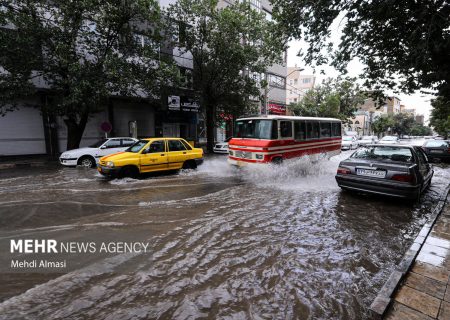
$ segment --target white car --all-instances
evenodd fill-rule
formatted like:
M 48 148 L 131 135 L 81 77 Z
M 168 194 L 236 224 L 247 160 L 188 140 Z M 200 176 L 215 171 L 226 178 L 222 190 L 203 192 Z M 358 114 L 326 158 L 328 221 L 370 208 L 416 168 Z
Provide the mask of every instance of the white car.
M 397 144 L 401 142 L 397 136 L 385 136 L 377 143 L 382 144 Z
M 127 137 L 116 137 L 114 138 L 108 138 L 100 140 L 91 146 L 82 148 L 69 150 L 62 153 L 60 157 L 60 164 L 67 166 L 75 166 L 80 165 L 84 167 L 95 167 L 101 157 L 126 150 L 128 148 L 137 142 L 138 140 L 133 138 Z
M 376 136 L 364 136 L 361 138 L 362 139 L 358 141 L 360 146 L 361 146 L 369 144 L 374 144 L 378 142 L 378 137 Z
M 342 137 L 341 148 L 343 150 L 348 150 L 357 149 L 359 145 L 356 136 L 344 136 Z
M 228 154 L 229 151 L 228 146 L 228 142 L 232 139 L 230 138 L 232 137 L 228 138 L 223 142 L 216 143 L 213 148 L 213 150 L 215 153 L 219 153 Z

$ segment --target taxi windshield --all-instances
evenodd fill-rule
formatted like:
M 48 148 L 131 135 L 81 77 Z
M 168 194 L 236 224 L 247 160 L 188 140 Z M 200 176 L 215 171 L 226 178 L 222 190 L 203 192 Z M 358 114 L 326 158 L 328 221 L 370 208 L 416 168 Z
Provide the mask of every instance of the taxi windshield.
M 132 146 L 125 150 L 127 152 L 137 153 L 149 142 L 145 140 L 139 140 L 139 141 L 132 145 Z

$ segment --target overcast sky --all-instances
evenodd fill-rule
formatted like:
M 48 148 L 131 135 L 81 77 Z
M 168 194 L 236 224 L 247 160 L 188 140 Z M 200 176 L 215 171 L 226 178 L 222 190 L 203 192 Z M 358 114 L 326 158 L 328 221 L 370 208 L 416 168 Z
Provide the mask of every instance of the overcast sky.
M 425 121 L 428 121 L 430 114 L 431 107 L 430 100 L 434 97 L 431 95 L 425 95 L 419 92 L 411 95 L 400 94 L 396 94 L 397 97 L 401 99 L 401 104 L 404 104 L 408 108 L 412 108 L 416 109 L 416 114 L 421 114 L 425 115 Z M 306 66 L 304 62 L 301 58 L 297 56 L 300 49 L 304 52 L 307 47 L 305 43 L 301 41 L 291 41 L 289 44 L 287 65 L 292 68 L 296 63 L 298 68 L 304 68 L 303 74 L 313 74 L 314 70 L 310 67 Z M 314 71 L 317 78 L 316 84 L 321 83 L 322 80 L 329 77 L 334 78 L 340 74 L 332 67 L 330 66 L 322 66 Z M 353 61 L 349 63 L 348 69 L 349 76 L 356 77 L 362 73 L 363 65 L 358 61 Z M 340 29 L 337 24 L 333 24 L 332 27 L 331 40 L 336 46 L 340 37 Z M 321 70 L 324 70 L 325 74 L 321 74 Z M 392 94 L 392 92 L 387 92 L 388 94 Z

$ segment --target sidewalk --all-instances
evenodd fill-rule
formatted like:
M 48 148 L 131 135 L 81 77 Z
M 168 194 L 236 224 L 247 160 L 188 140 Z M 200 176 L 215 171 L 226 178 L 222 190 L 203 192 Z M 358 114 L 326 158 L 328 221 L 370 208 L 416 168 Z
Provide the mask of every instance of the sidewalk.
M 41 167 L 45 166 L 49 164 L 57 164 L 59 160 L 50 158 L 48 155 L 30 155 L 28 156 L 6 156 L 0 157 L 0 169 L 7 169 L 21 167 Z
M 450 319 L 450 284 L 449 280 L 450 272 L 450 202 L 446 200 L 449 189 L 448 187 L 437 205 L 436 209 L 429 222 L 425 224 L 415 241 L 383 287 L 371 307 L 373 317 L 392 320 L 435 319 Z

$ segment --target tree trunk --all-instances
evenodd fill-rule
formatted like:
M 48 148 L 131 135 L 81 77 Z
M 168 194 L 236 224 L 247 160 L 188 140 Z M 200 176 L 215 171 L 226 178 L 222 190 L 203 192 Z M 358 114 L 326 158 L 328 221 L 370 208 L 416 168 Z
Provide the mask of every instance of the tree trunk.
M 74 118 L 69 118 L 64 120 L 65 123 L 67 127 L 67 150 L 75 149 L 79 148 L 80 143 L 87 123 L 88 118 L 88 114 L 87 113 L 83 113 L 80 118 L 81 119 L 77 122 L 78 121 Z
M 208 103 L 205 105 L 206 117 L 206 124 L 207 144 L 207 151 L 212 153 L 213 151 L 214 143 L 214 139 L 215 119 L 215 110 L 214 105 Z

